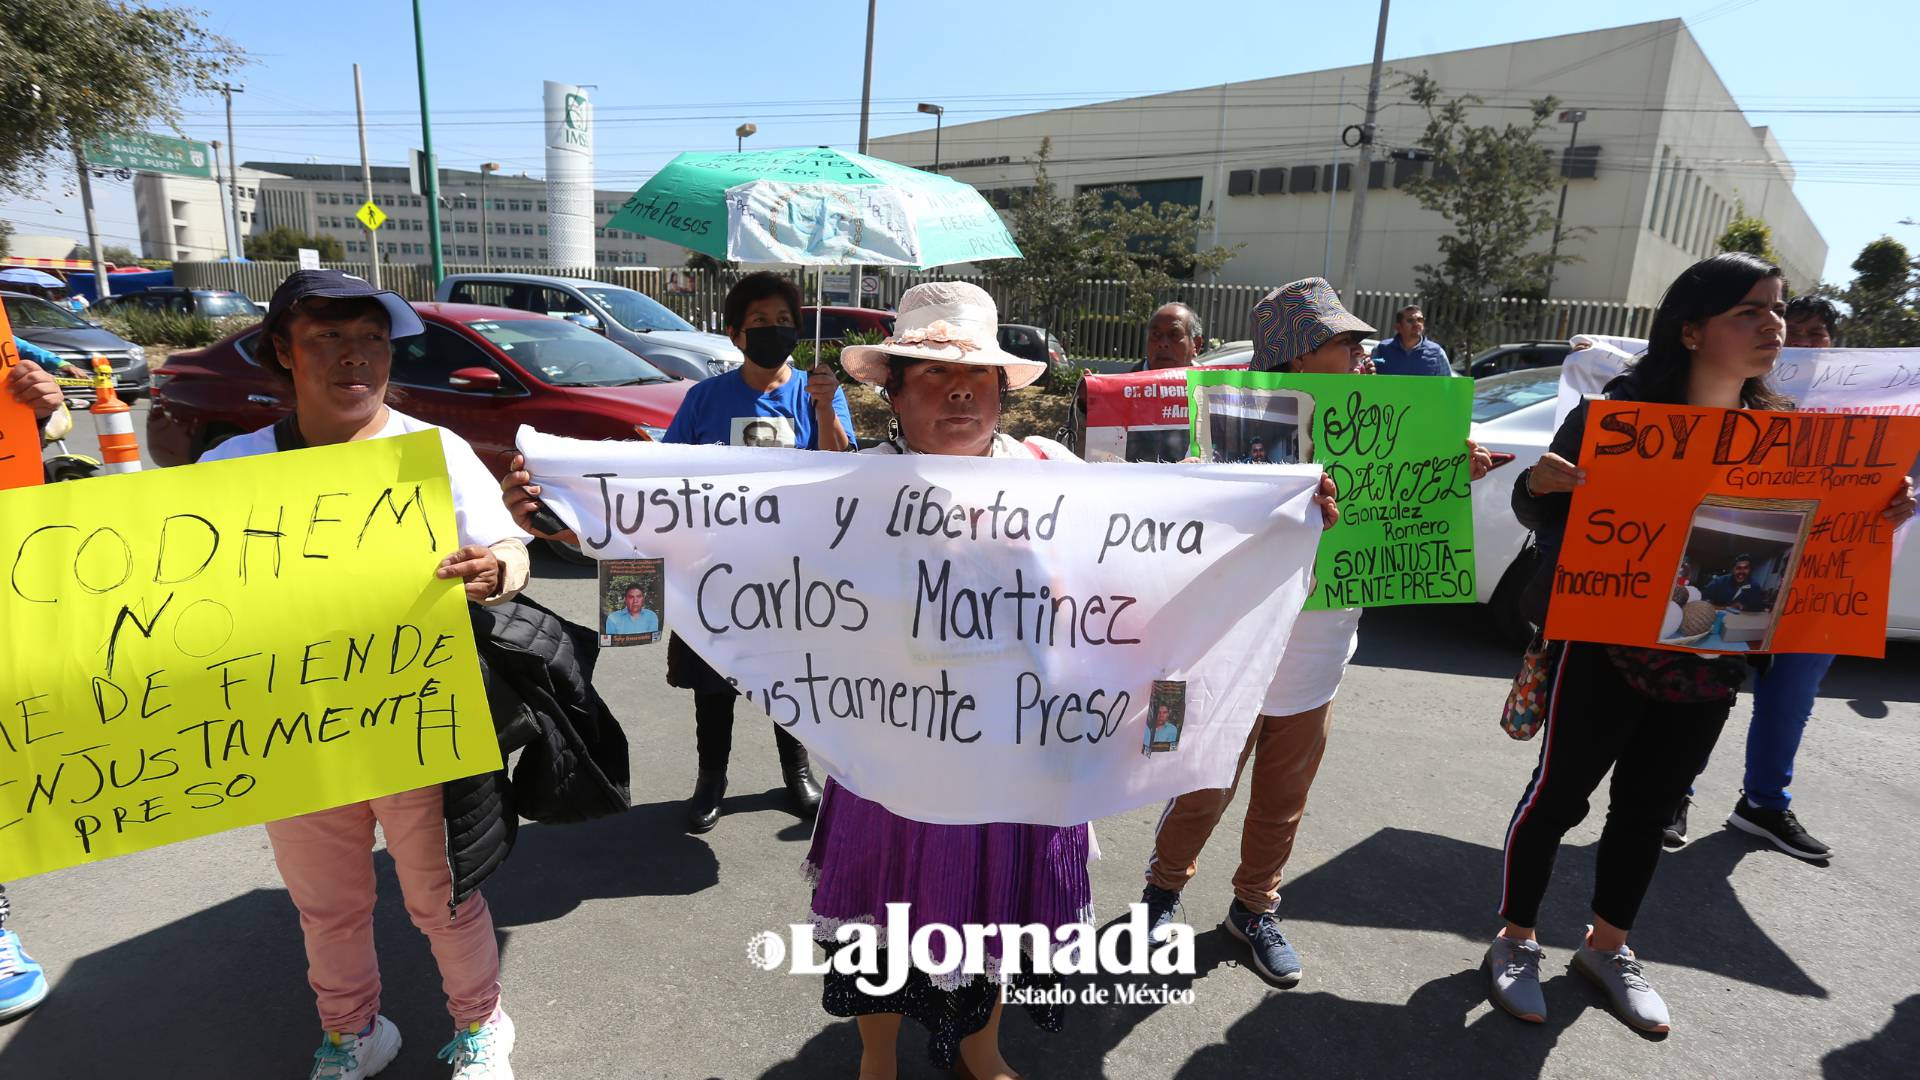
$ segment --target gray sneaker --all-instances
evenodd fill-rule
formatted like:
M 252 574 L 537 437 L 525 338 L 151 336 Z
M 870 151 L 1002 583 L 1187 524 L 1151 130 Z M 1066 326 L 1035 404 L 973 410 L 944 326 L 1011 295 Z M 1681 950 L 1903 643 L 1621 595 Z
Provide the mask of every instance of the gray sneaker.
M 1520 941 L 1497 935 L 1488 952 L 1487 961 L 1491 978 L 1491 998 L 1494 1003 L 1517 1018 L 1534 1023 L 1543 1023 L 1547 1012 L 1538 969 L 1545 954 L 1536 941 Z
M 1642 967 L 1632 950 L 1624 946 L 1617 952 L 1600 952 L 1583 943 L 1573 958 L 1572 967 L 1605 990 L 1617 1014 L 1631 1026 L 1646 1032 L 1664 1034 L 1670 1030 L 1670 1017 L 1666 1004 L 1644 977 Z

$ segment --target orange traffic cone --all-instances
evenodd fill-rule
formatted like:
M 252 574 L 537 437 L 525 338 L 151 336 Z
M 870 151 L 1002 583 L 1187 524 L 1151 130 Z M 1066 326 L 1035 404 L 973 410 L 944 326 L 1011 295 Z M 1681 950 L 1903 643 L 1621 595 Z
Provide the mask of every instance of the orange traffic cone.
M 89 409 L 94 419 L 103 462 L 102 473 L 129 473 L 141 470 L 139 446 L 133 430 L 130 406 L 118 398 L 114 386 L 111 365 L 105 356 L 95 355 L 92 361 L 96 402 Z

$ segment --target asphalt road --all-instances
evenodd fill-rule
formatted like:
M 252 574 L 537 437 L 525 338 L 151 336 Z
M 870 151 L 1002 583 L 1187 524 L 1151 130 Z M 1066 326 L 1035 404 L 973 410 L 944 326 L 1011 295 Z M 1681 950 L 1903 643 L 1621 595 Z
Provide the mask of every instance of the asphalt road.
M 1047 1036 L 1014 1009 L 1003 1035 L 1008 1059 L 1032 1078 L 1382 1077 L 1912 1077 L 1920 1072 L 1920 947 L 1907 931 L 1920 919 L 1920 648 L 1893 646 L 1886 661 L 1841 660 L 1827 681 L 1800 758 L 1795 807 L 1840 854 L 1829 866 L 1805 865 L 1717 825 L 1738 790 L 1745 701 L 1702 782 L 1691 848 L 1666 857 L 1633 940 L 1676 1015 L 1672 1036 L 1650 1040 L 1623 1026 L 1564 964 L 1583 927 L 1599 814 L 1570 834 L 1543 917 L 1550 1022 L 1528 1027 L 1487 1006 L 1481 956 L 1494 928 L 1500 834 L 1538 751 L 1497 731 L 1498 706 L 1518 658 L 1483 635 L 1471 609 L 1371 611 L 1338 704 L 1335 732 L 1298 841 L 1280 909 L 1307 968 L 1300 988 L 1272 991 L 1241 965 L 1242 947 L 1218 929 L 1234 867 L 1242 799 L 1217 831 L 1188 894 L 1199 943 L 1193 1004 L 1071 1009 L 1064 1033 Z M 809 894 L 798 870 L 809 827 L 785 811 L 771 734 L 741 713 L 726 817 L 712 834 L 690 838 L 679 827 L 694 768 L 691 698 L 664 685 L 662 648 L 609 654 L 597 681 L 631 738 L 635 807 L 625 815 L 581 826 L 524 826 L 514 856 L 485 888 L 500 933 L 507 1005 L 520 1031 L 514 1066 L 519 1077 L 852 1077 L 859 1052 L 854 1027 L 820 1011 L 818 977 L 756 971 L 745 959 L 749 937 L 803 917 Z M 14 883 L 15 926 L 54 979 L 54 995 L 37 1013 L 0 1029 L 0 1078 L 303 1077 L 317 1034 L 294 911 L 279 884 L 262 829 L 251 828 Z M 384 854 L 378 919 L 388 1014 L 408 1041 L 386 1078 L 445 1077 L 433 1053 L 448 1035 L 430 955 L 402 911 Z M 1137 895 L 1157 807 L 1098 822 L 1103 859 L 1091 868 L 1100 919 L 1114 920 Z M 592 591 L 582 572 L 541 557 L 532 593 L 557 610 L 586 618 Z M 933 1076 L 913 1028 L 902 1034 L 903 1077 Z

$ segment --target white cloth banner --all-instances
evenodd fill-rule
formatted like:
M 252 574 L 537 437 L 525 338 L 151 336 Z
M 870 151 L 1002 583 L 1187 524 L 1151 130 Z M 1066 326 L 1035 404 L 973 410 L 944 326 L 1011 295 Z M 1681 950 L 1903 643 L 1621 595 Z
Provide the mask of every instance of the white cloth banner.
M 1308 586 L 1322 519 L 1311 498 L 1322 472 L 1317 466 L 1140 466 L 913 455 L 894 456 L 560 439 L 521 427 L 517 441 L 545 501 L 598 559 L 664 559 L 664 624 L 807 746 L 823 769 L 846 787 L 902 816 L 935 823 L 1020 822 L 1069 826 L 1199 789 L 1227 787 Z M 1151 713 L 1156 738 L 1174 735 L 1173 749 L 1144 753 Z
M 1806 411 L 1920 415 L 1920 349 L 1783 348 L 1769 379 L 1774 388 Z M 1563 364 L 1555 410 L 1555 430 L 1583 397 L 1596 395 L 1647 347 L 1644 340 L 1588 336 L 1589 347 L 1569 354 Z

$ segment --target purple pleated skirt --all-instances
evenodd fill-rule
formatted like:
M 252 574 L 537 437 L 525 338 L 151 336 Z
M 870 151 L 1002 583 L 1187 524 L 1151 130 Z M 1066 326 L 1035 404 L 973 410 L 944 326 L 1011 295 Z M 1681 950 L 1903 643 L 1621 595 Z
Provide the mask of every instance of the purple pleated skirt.
M 965 825 L 930 824 L 899 817 L 878 803 L 866 800 L 828 779 L 805 868 L 815 887 L 811 909 L 817 937 L 828 940 L 839 925 L 868 921 L 885 930 L 888 903 L 909 903 L 908 931 L 929 924 L 1042 924 L 1050 928 L 1092 920 L 1088 825 L 1065 827 L 1005 823 Z M 998 936 L 988 939 L 989 972 L 998 969 Z

